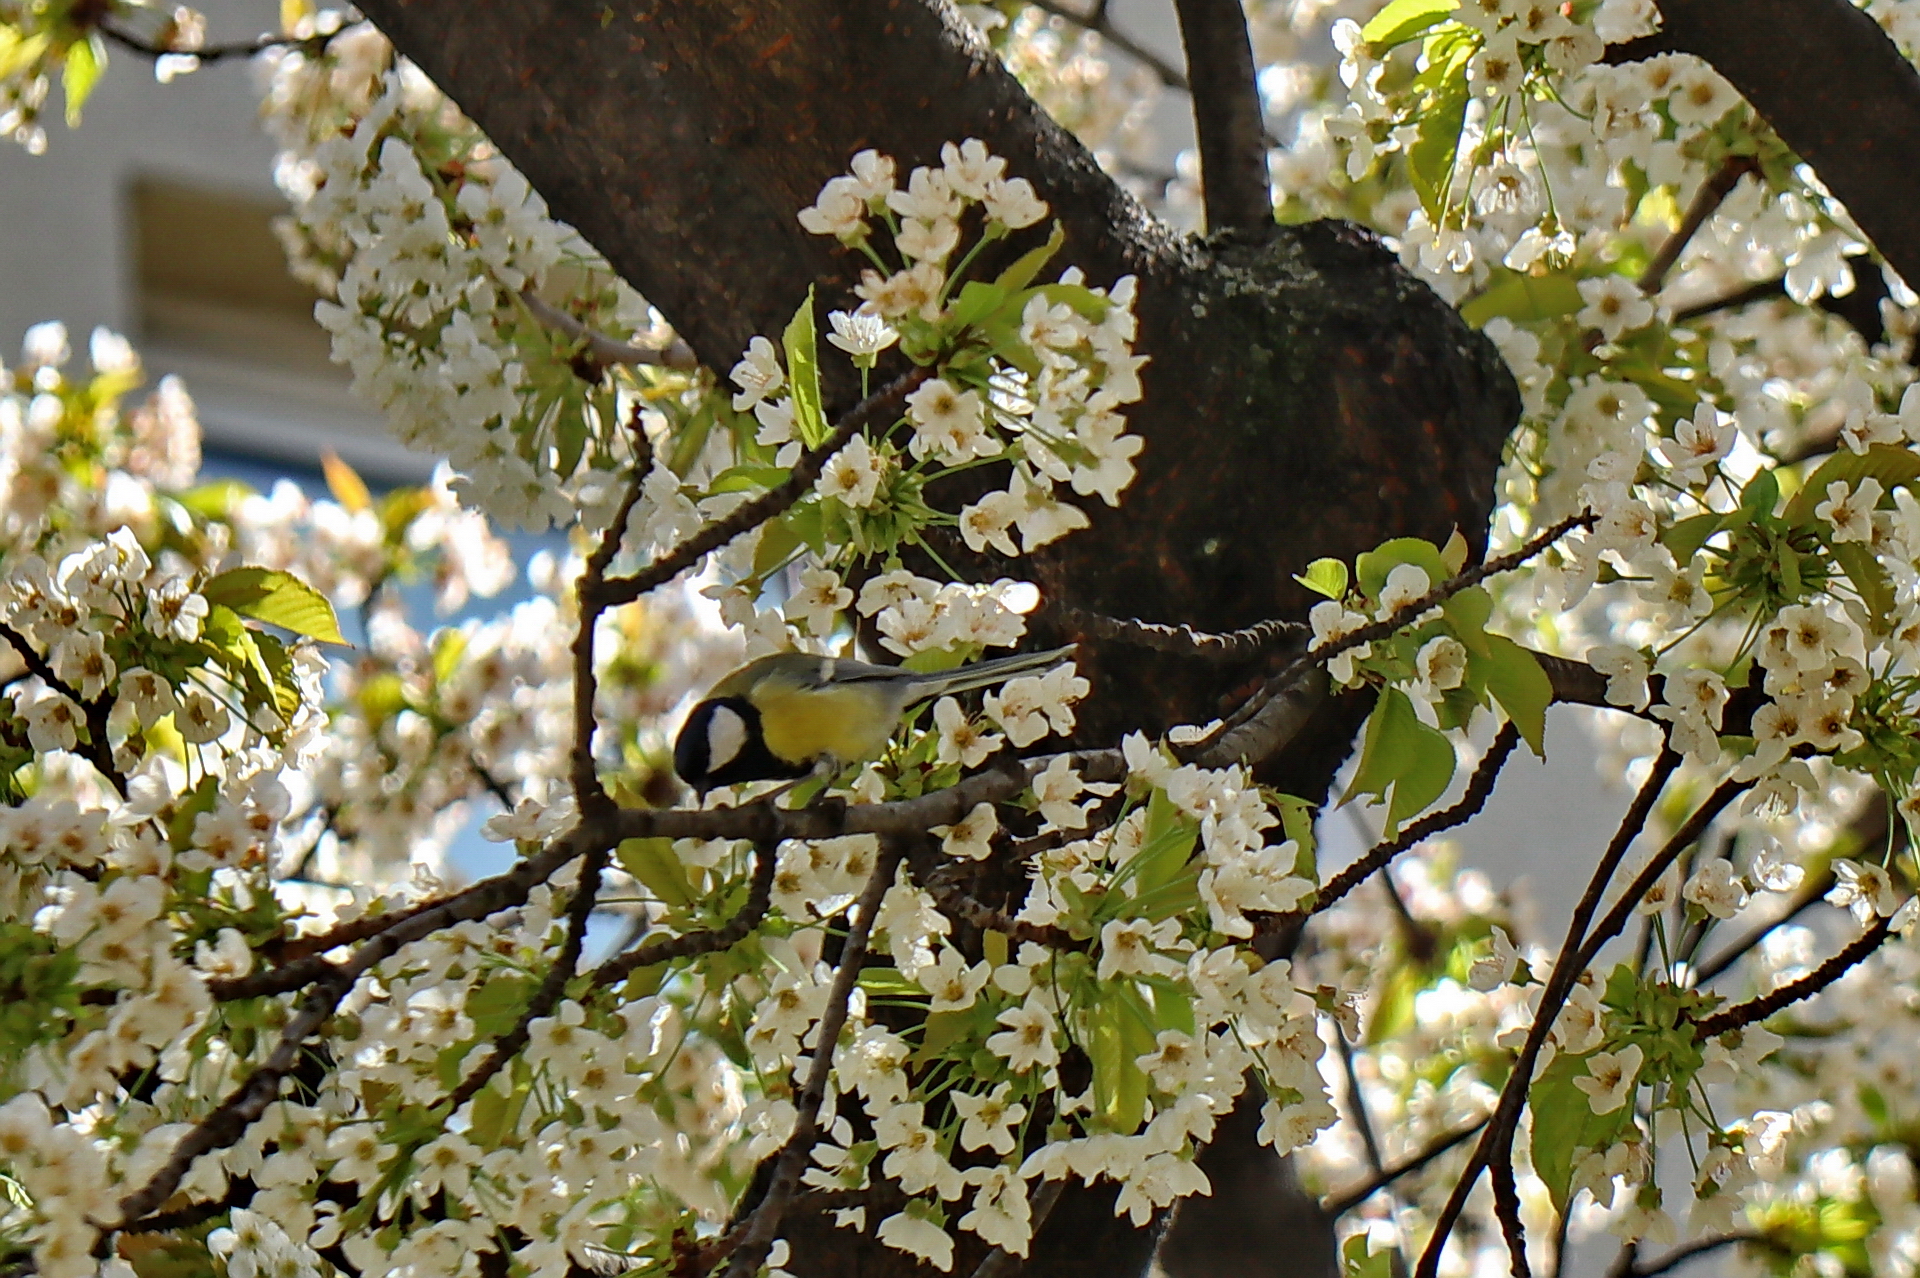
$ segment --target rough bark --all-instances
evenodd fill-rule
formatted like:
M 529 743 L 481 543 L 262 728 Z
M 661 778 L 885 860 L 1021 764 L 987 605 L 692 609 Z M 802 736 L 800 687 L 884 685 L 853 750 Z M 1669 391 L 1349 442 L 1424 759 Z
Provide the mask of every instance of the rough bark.
M 925 0 L 531 0 L 475 7 L 456 0 L 363 0 L 360 7 L 476 121 L 567 220 L 666 315 L 705 362 L 724 371 L 753 334 L 778 332 L 811 282 L 826 305 L 848 306 L 858 261 L 833 242 L 804 234 L 794 216 L 859 148 L 876 146 L 907 166 L 938 161 L 941 142 L 977 136 L 1041 191 L 1068 233 L 1065 256 L 1098 284 L 1136 273 L 1146 398 L 1129 417 L 1146 442 L 1140 477 L 1118 510 L 1092 507 L 1093 528 L 1060 542 L 1030 567 L 1051 597 L 1099 612 L 1220 630 L 1303 612 L 1308 596 L 1291 578 L 1318 555 L 1350 556 L 1394 534 L 1483 536 L 1501 443 L 1519 413 L 1518 395 L 1491 347 L 1361 230 L 1333 222 L 1189 241 L 1151 219 L 1024 93 L 971 31 Z M 1081 725 L 1090 739 L 1208 717 L 1262 672 L 1258 660 L 1236 669 L 1091 642 L 1084 653 L 1097 693 Z M 1144 1271 L 1156 1238 L 1113 1218 L 1108 1186 L 1063 1195 L 1023 1272 L 1053 1278 L 1115 1278 Z M 916 1274 L 904 1256 L 802 1218 L 790 1222 L 798 1272 L 810 1278 Z M 1364 708 L 1335 700 L 1302 733 L 1272 775 L 1296 793 L 1321 794 Z M 1262 1271 L 1195 1261 L 1183 1273 L 1295 1273 L 1301 1251 L 1326 1241 L 1317 1237 L 1267 1249 Z M 1214 1153 L 1221 1179 L 1285 1175 L 1244 1141 Z

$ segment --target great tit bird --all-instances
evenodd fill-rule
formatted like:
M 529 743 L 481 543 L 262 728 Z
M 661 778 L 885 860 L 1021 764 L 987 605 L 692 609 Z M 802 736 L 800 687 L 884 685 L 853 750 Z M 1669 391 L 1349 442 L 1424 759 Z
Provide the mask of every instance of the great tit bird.
M 783 652 L 759 658 L 725 676 L 692 711 L 675 739 L 674 771 L 699 794 L 720 786 L 759 780 L 795 779 L 879 755 L 908 708 L 931 698 L 996 685 L 1022 674 L 1053 667 L 1073 652 L 1072 646 L 981 661 L 937 673 L 923 673 L 851 660 Z

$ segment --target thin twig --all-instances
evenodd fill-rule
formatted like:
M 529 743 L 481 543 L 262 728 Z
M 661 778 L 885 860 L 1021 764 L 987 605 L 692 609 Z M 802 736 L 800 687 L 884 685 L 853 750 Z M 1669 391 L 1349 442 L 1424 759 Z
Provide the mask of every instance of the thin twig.
M 311 54 L 321 52 L 333 38 L 349 28 L 343 27 L 326 33 L 302 37 L 277 37 L 264 34 L 252 40 L 197 48 L 189 48 L 156 44 L 105 22 L 95 28 L 105 38 L 131 52 L 153 59 L 164 57 L 191 57 L 204 64 L 239 58 L 249 58 L 270 50 L 283 48 Z
M 907 395 L 933 375 L 932 366 L 911 371 L 872 394 L 847 413 L 823 445 L 802 455 L 785 481 L 697 531 L 645 569 L 631 576 L 606 579 L 584 598 L 604 608 L 633 601 L 670 580 L 714 550 L 783 513 L 807 494 L 828 460 L 867 426 L 899 413 Z
M 1637 905 L 1668 868 L 1751 782 L 1728 781 L 1711 793 L 1674 832 L 1623 891 L 1614 905 L 1590 931 L 1571 958 L 1564 946 L 1543 995 L 1527 1042 L 1482 1145 L 1490 1138 L 1499 1143 L 1487 1147 L 1487 1162 L 1493 1183 L 1495 1208 L 1509 1247 L 1514 1278 L 1529 1278 L 1517 1185 L 1510 1150 L 1538 1052 L 1581 972 L 1591 966 L 1601 948 L 1623 930 Z M 1620 858 L 1609 856 L 1596 874 L 1575 916 L 1584 927 Z M 1650 780 L 1661 777 L 1661 763 L 1677 758 L 1670 746 L 1663 749 Z M 1631 823 L 1636 831 L 1644 826 L 1644 810 Z M 1576 934 L 1570 927 L 1569 943 Z
M 1481 811 L 1495 787 L 1498 776 L 1519 740 L 1519 729 L 1511 721 L 1504 723 L 1480 761 L 1463 794 L 1453 806 L 1430 813 L 1404 827 L 1395 837 L 1381 842 L 1333 878 L 1319 892 L 1310 911 L 1317 914 L 1330 907 L 1405 850 L 1440 832 L 1463 824 Z
M 1109 616 L 1062 603 L 1044 610 L 1087 637 L 1112 641 L 1156 651 L 1184 654 L 1214 660 L 1233 660 L 1252 656 L 1312 633 L 1304 623 L 1275 619 L 1230 632 L 1215 633 L 1203 632 L 1186 625 L 1170 625 Z
M 675 959 L 720 951 L 738 943 L 763 919 L 770 905 L 772 884 L 777 861 L 776 855 L 777 839 L 758 843 L 755 850 L 756 860 L 747 898 L 739 911 L 719 927 L 681 935 L 657 937 L 606 960 L 594 972 L 591 983 L 596 988 L 603 988 L 623 980 L 634 971 Z
M 531 316 L 541 324 L 583 344 L 587 355 L 598 365 L 653 365 L 688 371 L 699 366 L 698 356 L 685 341 L 677 337 L 665 347 L 651 347 L 634 345 L 594 329 L 572 314 L 546 301 L 530 288 L 517 295 Z
M 570 782 L 582 813 L 610 805 L 593 759 L 593 739 L 598 726 L 595 708 L 597 681 L 594 665 L 597 623 L 609 605 L 602 590 L 609 567 L 619 552 L 628 522 L 641 495 L 654 457 L 645 431 L 639 426 L 637 406 L 632 432 L 636 442 L 636 455 L 631 478 L 613 517 L 585 564 L 575 590 L 580 615 L 572 643 L 574 732 L 570 757 Z
M 1023 922 L 974 898 L 955 884 L 923 881 L 916 875 L 916 879 L 932 898 L 937 908 L 950 918 L 984 930 L 998 932 L 1018 941 L 1030 942 L 1061 951 L 1086 951 L 1092 943 L 1056 926 Z
M 1509 1074 L 1495 1110 L 1476 1147 L 1468 1169 L 1455 1186 L 1438 1217 L 1415 1271 L 1415 1278 L 1435 1278 L 1442 1252 L 1481 1171 L 1503 1155 L 1522 1110 L 1534 1064 L 1578 970 L 1574 965 L 1588 923 L 1597 910 L 1607 884 L 1644 824 L 1667 780 L 1680 763 L 1680 755 L 1668 748 L 1663 750 L 1612 837 L 1570 921 L 1568 931 L 1526 1041 Z M 1524 1245 L 1519 1247 L 1517 1265 L 1525 1266 Z
M 837 1042 L 846 1020 L 852 992 L 865 958 L 874 920 L 886 891 L 891 887 L 904 850 L 899 839 L 883 840 L 876 863 L 857 903 L 827 1001 L 819 1021 L 806 1082 L 795 1102 L 796 1114 L 794 1131 L 779 1153 L 765 1193 L 748 1218 L 725 1271 L 725 1278 L 744 1278 L 757 1272 L 771 1247 L 786 1208 L 820 1133 L 819 1115 L 825 1099 Z
M 108 722 L 114 701 L 108 693 L 89 701 L 56 674 L 49 663 L 25 636 L 8 624 L 0 623 L 0 634 L 22 659 L 31 673 L 50 689 L 80 709 L 85 717 L 88 741 L 75 751 L 94 766 L 124 800 L 127 795 L 127 782 L 114 762 L 108 735 Z
M 1417 1171 L 1466 1141 L 1485 1127 L 1489 1119 L 1482 1118 L 1443 1135 L 1421 1149 L 1378 1171 L 1374 1178 L 1339 1194 L 1331 1195 L 1322 1201 L 1322 1212 L 1330 1218 L 1337 1217 L 1359 1205 L 1400 1178 Z
M 1759 171 L 1753 156 L 1733 155 L 1727 157 L 1699 188 L 1677 227 L 1662 245 L 1637 282 L 1639 289 L 1649 296 L 1658 294 L 1664 286 L 1667 276 L 1693 237 L 1734 189 L 1742 177 Z
M 1146 68 L 1166 87 L 1183 92 L 1192 92 L 1186 73 L 1173 64 L 1131 38 L 1113 24 L 1104 4 L 1099 4 L 1090 13 L 1081 13 L 1057 0 L 1027 0 L 1032 6 L 1094 34 Z
M 1782 1009 L 1819 993 L 1872 954 L 1891 934 L 1890 918 L 1879 918 L 1859 936 L 1811 972 L 1762 996 L 1720 1011 L 1700 1020 L 1696 1027 L 1700 1039 L 1705 1040 L 1766 1019 Z
M 1629 1278 L 1651 1278 L 1669 1271 L 1697 1257 L 1731 1246 L 1747 1244 L 1762 1244 L 1768 1241 L 1764 1235 L 1754 1231 L 1742 1231 L 1723 1235 L 1696 1239 L 1673 1248 L 1643 1265 L 1637 1264 L 1630 1266 L 1626 1272 Z
M 1336 1025 L 1336 1041 L 1341 1058 L 1349 1105 L 1355 1125 L 1360 1135 L 1369 1166 L 1377 1179 L 1384 1173 L 1385 1165 L 1369 1110 L 1364 1097 L 1358 1072 L 1355 1053 L 1344 1029 Z
M 1207 755 L 1230 740 L 1234 731 L 1255 718 L 1267 704 L 1311 669 L 1317 668 L 1339 655 L 1379 639 L 1387 638 L 1455 595 L 1492 576 L 1517 568 L 1575 529 L 1589 527 L 1597 518 L 1589 511 L 1560 520 L 1512 552 L 1467 569 L 1396 610 L 1386 618 L 1363 625 L 1346 634 L 1318 645 L 1297 657 L 1272 678 L 1206 739 L 1177 753 L 1185 760 Z
M 306 1040 L 317 1032 L 361 977 L 410 943 L 454 924 L 479 918 L 524 901 L 534 888 L 570 861 L 593 851 L 592 835 L 581 825 L 537 854 L 522 860 L 512 870 L 445 899 L 372 937 L 343 964 L 325 964 L 325 971 L 313 981 L 299 1012 L 288 1021 L 271 1053 L 225 1100 L 177 1141 L 166 1162 L 140 1188 L 123 1195 L 118 1205 L 122 1229 L 132 1227 L 169 1200 L 198 1156 L 234 1144 L 279 1095 L 281 1083 L 294 1071 Z
M 567 912 L 568 931 L 559 954 L 512 1029 L 494 1042 L 486 1058 L 448 1095 L 447 1112 L 452 1115 L 473 1098 L 530 1040 L 530 1029 L 536 1020 L 550 1015 L 576 971 L 608 858 L 608 849 L 598 846 L 583 858 L 578 885 Z
M 1207 230 L 1271 231 L 1275 225 L 1267 156 L 1268 144 L 1246 16 L 1240 0 L 1175 0 L 1190 84 L 1201 171 L 1204 209 Z

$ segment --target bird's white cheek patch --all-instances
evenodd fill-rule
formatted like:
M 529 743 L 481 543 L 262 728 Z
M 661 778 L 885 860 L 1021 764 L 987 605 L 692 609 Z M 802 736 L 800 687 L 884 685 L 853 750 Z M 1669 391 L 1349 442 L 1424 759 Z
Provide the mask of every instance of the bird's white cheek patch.
M 725 706 L 716 707 L 709 721 L 707 730 L 708 770 L 723 767 L 735 760 L 747 743 L 748 731 L 744 719 L 736 712 Z

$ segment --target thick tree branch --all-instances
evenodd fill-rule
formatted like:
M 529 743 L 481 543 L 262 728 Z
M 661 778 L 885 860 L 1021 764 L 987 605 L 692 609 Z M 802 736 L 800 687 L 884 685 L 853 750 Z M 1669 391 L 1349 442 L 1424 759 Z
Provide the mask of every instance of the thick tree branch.
M 1266 133 L 1247 23 L 1240 0 L 1175 0 L 1188 70 L 1201 165 L 1203 199 L 1208 230 L 1214 232 L 1230 229 L 1264 233 L 1274 226 L 1272 198 L 1268 174 Z
M 1920 168 L 1903 161 L 1920 129 L 1920 76 L 1869 14 L 1844 0 L 1663 0 L 1664 30 L 1648 41 L 1619 46 L 1610 57 L 1623 59 L 1679 50 L 1700 56 L 1730 81 L 1844 204 L 1858 226 L 1904 280 L 1920 279 Z

